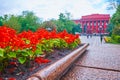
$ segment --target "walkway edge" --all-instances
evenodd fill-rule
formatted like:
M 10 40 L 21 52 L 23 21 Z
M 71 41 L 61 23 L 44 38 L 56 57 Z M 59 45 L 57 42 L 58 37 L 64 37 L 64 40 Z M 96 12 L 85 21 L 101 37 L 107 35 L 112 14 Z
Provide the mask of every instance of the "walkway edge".
M 27 80 L 54 80 L 58 78 L 60 74 L 61 75 L 75 60 L 80 56 L 80 55 L 84 53 L 84 52 L 87 48 L 89 45 L 88 43 L 85 43 L 83 46 L 75 50 L 66 56 L 52 64 L 41 70 L 29 77 Z

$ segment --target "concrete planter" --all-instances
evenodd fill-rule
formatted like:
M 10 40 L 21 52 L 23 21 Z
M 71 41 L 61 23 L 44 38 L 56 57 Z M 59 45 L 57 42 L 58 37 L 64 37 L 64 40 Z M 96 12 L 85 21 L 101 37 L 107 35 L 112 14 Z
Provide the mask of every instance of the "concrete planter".
M 75 50 L 66 56 L 64 57 L 52 64 L 39 71 L 28 78 L 27 80 L 55 80 L 60 78 L 61 74 L 63 74 L 65 70 L 69 68 L 72 63 L 82 54 L 83 54 L 83 53 L 87 48 L 89 44 L 84 44 L 83 46 Z

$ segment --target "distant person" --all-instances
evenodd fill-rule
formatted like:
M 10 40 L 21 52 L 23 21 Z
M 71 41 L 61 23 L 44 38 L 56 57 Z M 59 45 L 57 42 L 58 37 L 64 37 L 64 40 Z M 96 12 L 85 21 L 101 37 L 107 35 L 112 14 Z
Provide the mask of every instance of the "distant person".
M 90 34 L 90 38 L 92 38 L 92 28 L 89 32 Z
M 96 36 L 96 32 L 94 35 Z
M 87 38 L 89 38 L 89 34 L 87 34 Z
M 89 30 L 87 30 L 87 38 L 89 38 L 90 34 Z
M 92 38 L 92 34 L 90 34 L 91 39 Z
M 101 35 L 100 33 L 100 40 L 102 44 L 103 37 L 102 33 Z

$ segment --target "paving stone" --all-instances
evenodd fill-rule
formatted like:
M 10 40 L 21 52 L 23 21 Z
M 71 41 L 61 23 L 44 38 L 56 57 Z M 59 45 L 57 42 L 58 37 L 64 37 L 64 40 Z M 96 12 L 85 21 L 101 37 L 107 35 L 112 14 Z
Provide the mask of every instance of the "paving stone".
M 61 80 L 120 80 L 120 72 L 109 71 L 97 69 L 90 68 L 86 68 L 78 66 L 76 66 L 68 72 L 65 76 L 63 76 Z
M 100 41 L 100 37 L 98 36 L 87 39 L 87 37 L 83 36 L 81 38 L 80 36 L 82 43 L 89 43 L 90 45 L 84 55 L 77 60 L 74 65 L 76 65 L 64 76 L 63 76 L 61 80 L 120 80 L 120 45 L 110 44 L 106 44 L 103 40 L 102 44 Z
M 80 65 L 89 66 L 95 67 L 106 68 L 111 69 L 120 70 L 120 45 L 107 44 L 103 43 L 105 44 L 100 45 L 102 44 L 98 44 L 101 46 L 90 46 L 87 52 L 86 51 L 86 55 L 83 56 L 82 59 L 78 60 L 76 63 L 76 65 Z M 94 39 L 94 42 L 97 42 L 98 37 L 95 41 Z

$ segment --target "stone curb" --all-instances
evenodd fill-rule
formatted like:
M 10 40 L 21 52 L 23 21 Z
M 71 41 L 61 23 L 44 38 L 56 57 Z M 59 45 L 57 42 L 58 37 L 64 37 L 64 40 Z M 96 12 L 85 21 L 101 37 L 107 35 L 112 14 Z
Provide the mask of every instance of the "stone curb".
M 75 61 L 82 53 L 83 55 L 83 53 L 87 48 L 89 45 L 88 43 L 85 43 L 83 46 L 75 50 L 66 56 L 52 64 L 37 72 L 28 78 L 27 80 L 54 80 L 59 78 L 59 74 L 60 75 Z

